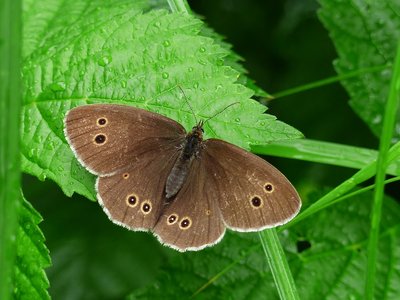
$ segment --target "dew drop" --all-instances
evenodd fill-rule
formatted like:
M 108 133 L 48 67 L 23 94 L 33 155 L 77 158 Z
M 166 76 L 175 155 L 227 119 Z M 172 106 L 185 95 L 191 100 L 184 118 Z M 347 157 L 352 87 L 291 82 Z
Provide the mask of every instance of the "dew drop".
M 240 122 L 240 118 L 235 118 L 235 122 L 239 123 Z
M 127 82 L 125 81 L 121 81 L 121 87 L 126 88 L 127 84 Z
M 105 56 L 101 57 L 98 61 L 98 65 L 102 66 L 103 67 L 104 67 L 110 63 L 111 63 L 112 59 L 111 56 Z
M 215 87 L 215 91 L 217 91 L 223 88 L 223 85 L 221 84 L 219 84 Z
M 379 19 L 378 21 L 377 19 L 376 25 L 377 23 L 378 27 L 382 27 L 385 23 L 385 20 L 381 19 Z
M 169 47 L 171 44 L 169 40 L 165 40 L 163 43 L 163 44 L 165 47 Z
M 222 59 L 218 59 L 216 62 L 217 66 L 223 66 L 224 64 L 224 60 Z
M 34 141 L 38 143 L 38 144 L 42 144 L 43 140 L 42 136 L 41 135 L 37 135 L 34 137 Z
M 44 144 L 47 146 L 45 146 L 47 150 L 54 150 L 55 146 L 55 143 L 53 141 L 49 141 L 51 142 Z
M 382 119 L 382 116 L 380 115 L 375 115 L 375 116 L 372 121 L 373 124 L 377 124 L 381 123 Z
M 200 47 L 199 51 L 203 53 L 206 52 L 206 48 L 204 47 Z
M 165 72 L 162 73 L 162 78 L 164 79 L 168 79 L 169 78 L 169 74 Z
M 47 177 L 48 176 L 44 173 L 40 173 L 42 174 L 39 174 L 38 179 L 41 181 L 45 181 L 45 180 Z
M 194 70 L 193 67 L 189 67 L 188 70 L 190 72 L 192 72 Z
M 50 89 L 55 92 L 59 91 L 63 91 L 66 89 L 66 85 L 65 82 L 59 81 L 61 82 L 56 82 L 50 85 Z
M 263 122 L 260 122 L 261 127 L 262 126 L 265 126 L 266 123 L 262 121 Z

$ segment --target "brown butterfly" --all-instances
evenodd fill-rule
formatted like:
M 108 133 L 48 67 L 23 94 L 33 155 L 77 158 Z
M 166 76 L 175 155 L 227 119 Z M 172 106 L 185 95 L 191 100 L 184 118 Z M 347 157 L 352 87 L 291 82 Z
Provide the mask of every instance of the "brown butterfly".
M 203 140 L 203 124 L 201 120 L 188 134 L 182 125 L 164 116 L 144 110 L 122 105 L 96 104 L 77 107 L 69 111 L 65 118 L 65 135 L 76 157 L 85 168 L 98 177 L 96 185 L 98 200 L 111 221 L 132 230 L 152 231 L 162 243 L 180 251 L 197 250 L 215 244 L 221 240 L 226 228 L 238 231 L 258 231 L 287 223 L 298 213 L 301 203 L 298 193 L 282 173 L 261 158 L 227 142 L 217 139 Z

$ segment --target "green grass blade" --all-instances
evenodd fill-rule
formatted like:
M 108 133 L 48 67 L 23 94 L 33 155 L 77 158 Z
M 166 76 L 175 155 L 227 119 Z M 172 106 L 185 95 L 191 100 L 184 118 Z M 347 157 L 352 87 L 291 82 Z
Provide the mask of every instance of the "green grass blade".
M 384 188 L 384 182 L 389 154 L 389 150 L 396 120 L 400 97 L 400 40 L 397 47 L 397 51 L 392 78 L 390 86 L 389 96 L 386 104 L 381 138 L 380 140 L 379 153 L 377 163 L 377 169 L 375 181 L 374 202 L 372 209 L 371 224 L 368 247 L 367 272 L 365 290 L 365 295 L 366 299 L 374 299 L 374 295 L 376 272 L 376 264 L 381 216 Z
M 20 69 L 21 37 L 21 1 L 6 0 L 0 2 L 0 71 L 0 299 L 6 300 L 12 299 L 13 285 L 13 278 L 15 255 L 15 244 L 17 229 L 18 213 L 20 194 L 19 132 L 21 100 Z
M 350 191 L 359 184 L 371 178 L 375 175 L 377 162 L 375 161 L 360 170 L 355 174 L 347 180 L 335 188 L 327 194 L 311 205 L 294 219 L 291 222 L 280 227 L 281 230 L 285 229 L 297 223 L 314 214 L 324 208 L 332 204 L 333 201 L 349 192 Z M 388 156 L 386 160 L 388 164 L 395 160 L 398 160 L 400 156 L 400 141 L 389 150 Z
M 375 188 L 375 184 L 373 184 L 366 187 L 358 189 L 355 191 L 347 194 L 336 199 L 330 203 L 328 204 L 330 205 L 325 206 L 325 208 L 332 205 L 336 204 L 342 201 L 355 196 L 374 189 Z M 389 179 L 385 180 L 384 185 L 391 183 L 398 181 L 400 181 L 400 176 L 399 176 Z
M 289 267 L 288 263 L 277 234 L 276 229 L 268 229 L 259 233 L 260 239 L 263 247 L 264 253 L 266 257 L 272 273 L 279 295 L 281 299 L 300 299 L 296 287 L 294 280 Z
M 359 69 L 342 75 L 334 76 L 317 81 L 307 84 L 292 88 L 279 92 L 272 94 L 269 99 L 275 99 L 284 97 L 320 87 L 328 85 L 334 83 L 347 79 L 353 78 L 361 75 L 365 75 L 367 73 L 379 72 L 390 67 L 387 65 L 376 66 L 372 67 Z
M 314 140 L 308 139 L 296 139 L 294 140 L 280 141 L 272 142 L 266 145 L 255 145 L 251 147 L 252 152 L 263 155 L 269 155 L 321 163 L 351 168 L 360 169 L 366 166 L 377 159 L 378 151 L 370 149 L 363 148 L 339 144 Z M 396 176 L 400 175 L 400 161 L 392 161 L 388 168 L 387 173 Z
M 191 11 L 187 1 L 183 0 L 168 0 L 168 3 L 172 12 L 181 12 L 189 14 Z

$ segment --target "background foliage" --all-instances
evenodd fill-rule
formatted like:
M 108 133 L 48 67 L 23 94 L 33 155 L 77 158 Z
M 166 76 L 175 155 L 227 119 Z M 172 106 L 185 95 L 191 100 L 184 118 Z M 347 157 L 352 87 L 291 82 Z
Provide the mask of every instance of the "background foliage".
M 36 230 L 40 212 L 44 220 L 41 224 L 53 265 L 46 270 L 50 283 L 49 293 L 56 299 L 150 299 L 161 297 L 187 298 L 195 294 L 196 298 L 273 299 L 278 295 L 257 235 L 230 233 L 215 247 L 196 253 L 179 254 L 158 244 L 150 234 L 129 232 L 110 223 L 94 200 L 93 178 L 74 159 L 62 133 L 63 116 L 71 107 L 93 102 L 116 102 L 137 105 L 169 116 L 189 127 L 195 122 L 175 84 L 182 85 L 198 117 L 205 117 L 234 101 L 241 101 L 241 107 L 227 111 L 211 122 L 206 130 L 209 137 L 216 136 L 245 147 L 304 136 L 310 139 L 377 149 L 391 74 L 390 66 L 396 54 L 396 42 L 399 37 L 400 7 L 396 1 L 385 1 L 385 5 L 346 1 L 199 1 L 189 2 L 194 12 L 204 16 L 208 29 L 196 18 L 159 11 L 154 8 L 169 8 L 166 4 L 153 1 L 92 1 L 24 0 L 24 32 L 23 67 L 24 97 L 21 126 L 22 169 L 26 173 L 23 188 L 26 198 L 38 212 L 25 201 L 21 212 L 18 257 L 23 258 L 28 252 L 35 262 L 34 268 L 25 268 L 29 263 L 17 259 L 16 277 L 22 290 L 15 291 L 19 296 L 29 292 L 30 285 L 38 292 L 36 299 L 46 298 L 48 283 L 40 270 L 50 264 L 41 233 Z M 321 211 L 281 232 L 280 237 L 301 298 L 308 299 L 363 298 L 372 193 L 363 193 Z M 400 215 L 398 185 L 388 185 L 384 202 L 375 291 L 377 298 L 395 299 L 400 292 L 398 222 Z M 354 174 L 355 170 L 298 160 L 268 157 L 269 161 L 281 169 L 300 191 L 305 208 Z M 359 75 L 338 83 L 272 100 L 262 90 L 272 94 L 314 81 L 359 70 Z M 244 75 L 237 56 L 210 28 L 223 35 L 244 60 L 243 64 L 249 73 Z M 250 98 L 255 84 L 249 77 L 257 83 L 255 94 L 259 101 L 268 105 L 268 115 L 262 112 L 266 109 Z M 332 147 L 324 145 L 317 150 L 322 154 L 327 153 Z M 336 160 L 345 160 L 346 153 L 334 153 Z M 398 141 L 400 126 L 398 121 L 394 141 Z M 394 168 L 394 174 L 400 175 L 399 169 Z

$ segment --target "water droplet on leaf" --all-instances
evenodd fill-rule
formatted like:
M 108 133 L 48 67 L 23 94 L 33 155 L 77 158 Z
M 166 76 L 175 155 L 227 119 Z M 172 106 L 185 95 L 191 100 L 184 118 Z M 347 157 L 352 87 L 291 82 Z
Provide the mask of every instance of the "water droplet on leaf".
M 169 74 L 165 72 L 162 73 L 162 78 L 164 79 L 168 79 L 169 78 Z
M 64 91 L 66 87 L 66 86 L 65 82 L 58 82 L 51 84 L 50 87 L 51 90 L 56 92 L 59 91 Z
M 40 173 L 42 174 L 39 174 L 38 179 L 41 181 L 45 181 L 45 180 L 47 177 L 48 176 L 44 173 Z
M 111 56 L 105 56 L 101 57 L 98 61 L 98 64 L 103 67 L 104 67 L 110 63 L 111 63 L 112 59 Z
M 382 119 L 382 116 L 381 115 L 377 115 L 373 118 L 372 122 L 373 124 L 377 124 L 381 123 Z
M 45 148 L 48 150 L 54 150 L 55 146 L 55 144 L 52 140 L 51 142 L 45 144 Z

